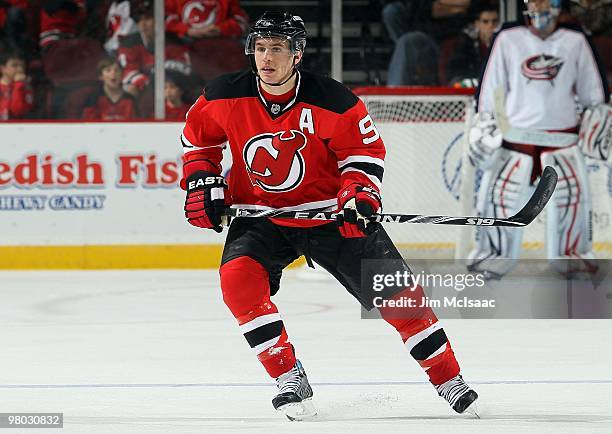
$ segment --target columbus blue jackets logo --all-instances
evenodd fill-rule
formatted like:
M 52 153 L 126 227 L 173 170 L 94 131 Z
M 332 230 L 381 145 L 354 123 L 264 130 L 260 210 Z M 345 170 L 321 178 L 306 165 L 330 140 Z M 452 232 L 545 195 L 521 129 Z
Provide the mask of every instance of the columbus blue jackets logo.
M 564 63 L 562 59 L 551 55 L 541 54 L 527 58 L 521 65 L 521 73 L 529 80 L 545 80 L 550 81 L 552 85 L 554 81 Z
M 258 135 L 248 140 L 243 151 L 243 156 L 250 179 L 254 186 L 258 186 L 269 192 L 284 192 L 292 190 L 302 182 L 305 172 L 305 161 L 300 151 L 306 147 L 307 140 L 304 134 L 297 130 L 277 132 L 276 134 L 268 133 Z

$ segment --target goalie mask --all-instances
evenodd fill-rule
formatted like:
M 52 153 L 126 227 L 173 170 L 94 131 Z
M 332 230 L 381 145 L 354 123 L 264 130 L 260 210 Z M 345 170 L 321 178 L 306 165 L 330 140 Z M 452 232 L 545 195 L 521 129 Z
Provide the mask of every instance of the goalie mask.
M 528 10 L 523 14 L 529 18 L 530 23 L 537 31 L 541 32 L 547 29 L 550 24 L 558 17 L 561 9 L 561 0 L 523 0 Z
M 303 54 L 306 44 L 306 37 L 307 35 L 303 20 L 299 17 L 286 12 L 271 12 L 267 11 L 256 22 L 250 30 L 246 40 L 245 49 L 245 53 L 249 58 L 253 72 L 259 76 L 255 60 L 256 42 L 261 39 L 286 41 L 290 52 L 294 57 L 293 71 L 287 79 L 280 83 L 265 83 L 272 86 L 279 86 L 285 83 L 294 75 L 298 63 L 295 62 L 295 57 L 299 51 Z

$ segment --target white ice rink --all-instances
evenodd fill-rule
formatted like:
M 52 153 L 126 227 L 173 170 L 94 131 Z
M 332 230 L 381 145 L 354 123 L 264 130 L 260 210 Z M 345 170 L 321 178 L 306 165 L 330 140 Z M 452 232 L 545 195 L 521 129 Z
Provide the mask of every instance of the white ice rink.
M 285 276 L 281 292 L 275 297 L 288 331 L 310 378 L 320 416 L 313 422 L 290 422 L 273 410 L 270 401 L 276 389 L 249 348 L 221 298 L 216 271 L 117 271 L 109 272 L 0 272 L 0 412 L 64 412 L 64 429 L 26 430 L 22 432 L 119 433 L 163 432 L 168 433 L 403 433 L 600 432 L 612 433 L 612 320 L 445 320 L 446 329 L 462 367 L 464 376 L 479 393 L 480 421 L 454 414 L 437 394 L 402 345 L 395 331 L 383 321 L 361 319 L 357 303 L 338 284 L 300 281 L 291 271 Z

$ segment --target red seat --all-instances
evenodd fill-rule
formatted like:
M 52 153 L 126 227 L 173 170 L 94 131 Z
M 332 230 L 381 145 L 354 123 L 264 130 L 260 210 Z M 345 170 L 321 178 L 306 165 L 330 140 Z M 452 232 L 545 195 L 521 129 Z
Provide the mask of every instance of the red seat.
M 438 69 L 439 81 L 440 85 L 446 85 L 451 77 L 447 77 L 447 66 L 461 39 L 459 36 L 454 36 L 446 39 L 441 42 L 438 58 Z
M 102 46 L 98 41 L 88 38 L 76 38 L 56 41 L 43 52 L 42 59 L 44 71 L 49 80 L 56 86 L 65 86 L 77 83 L 93 83 L 98 81 L 97 72 L 97 63 L 107 55 Z
M 234 38 L 208 38 L 194 41 L 192 46 L 191 57 L 194 73 L 199 77 L 207 81 L 212 79 L 221 74 L 245 69 L 248 65 L 247 57 L 245 56 L 243 47 L 239 40 Z
M 86 100 L 89 96 L 100 87 L 97 85 L 89 85 L 87 86 L 80 87 L 71 91 L 66 95 L 60 108 L 60 118 L 67 119 L 81 119 Z

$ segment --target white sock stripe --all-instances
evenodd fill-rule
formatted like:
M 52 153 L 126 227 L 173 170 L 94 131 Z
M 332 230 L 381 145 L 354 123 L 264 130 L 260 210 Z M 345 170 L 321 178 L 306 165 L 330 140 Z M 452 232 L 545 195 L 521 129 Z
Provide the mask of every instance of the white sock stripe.
M 441 354 L 446 350 L 448 342 L 445 342 L 442 346 L 428 357 L 427 358 L 426 360 L 428 360 Z
M 410 351 L 418 344 L 426 338 L 437 330 L 442 328 L 442 326 L 439 321 L 438 321 L 427 328 L 416 334 L 407 339 L 405 343 L 406 348 Z
M 242 334 L 244 334 L 264 325 L 277 321 L 282 320 L 282 319 L 279 313 L 273 313 L 271 314 L 263 315 L 255 318 L 247 323 L 240 325 L 240 330 Z
M 281 336 L 277 336 L 277 337 L 271 339 L 265 342 L 254 347 L 253 346 L 253 350 L 255 353 L 257 355 L 270 348 L 276 344 L 279 340 Z

